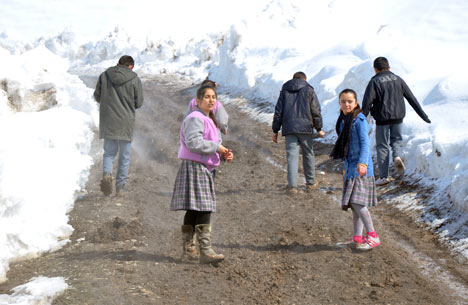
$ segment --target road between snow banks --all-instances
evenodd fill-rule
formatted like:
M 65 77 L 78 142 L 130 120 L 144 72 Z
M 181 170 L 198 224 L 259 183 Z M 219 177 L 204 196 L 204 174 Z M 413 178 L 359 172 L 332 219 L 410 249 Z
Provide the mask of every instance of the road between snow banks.
M 270 127 L 252 120 L 232 103 L 225 106 L 230 115 L 230 131 L 223 141 L 235 154 L 234 162 L 220 166 L 216 179 L 218 212 L 212 216 L 214 248 L 226 256 L 226 260 L 216 266 L 180 262 L 182 212 L 168 211 L 176 173 L 180 162 L 177 158 L 180 124 L 187 105 L 197 87 L 171 77 L 144 78 L 145 104 L 138 112 L 127 193 L 119 197 L 105 197 L 100 193 L 98 184 L 101 177 L 101 157 L 97 158 L 84 194 L 70 213 L 70 223 L 75 229 L 70 242 L 66 247 L 38 258 L 11 264 L 7 282 L 0 284 L 0 293 L 6 293 L 35 276 L 63 276 L 71 287 L 52 304 L 354 304 L 467 304 L 468 267 L 466 263 L 451 256 L 448 250 L 437 243 L 437 237 L 385 202 L 371 210 L 376 228 L 381 237 L 382 245 L 372 251 L 363 253 L 337 247 L 336 242 L 349 238 L 351 229 L 351 213 L 339 209 L 342 181 L 339 164 L 327 158 L 331 147 L 319 143 L 315 144 L 319 188 L 314 192 L 288 196 L 284 190 L 286 181 L 284 139 L 277 145 L 272 144 Z M 82 77 L 91 88 L 96 78 Z

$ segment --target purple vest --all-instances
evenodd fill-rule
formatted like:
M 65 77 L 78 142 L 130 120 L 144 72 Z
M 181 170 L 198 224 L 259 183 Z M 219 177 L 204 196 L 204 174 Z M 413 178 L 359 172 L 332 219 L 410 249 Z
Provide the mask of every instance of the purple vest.
M 188 149 L 185 143 L 184 128 L 184 124 L 182 124 L 180 132 L 180 145 L 178 155 L 179 159 L 191 160 L 200 163 L 204 164 L 211 170 L 216 167 L 220 165 L 220 157 L 218 153 L 208 154 L 200 154 L 192 152 Z M 194 111 L 188 115 L 184 121 L 190 117 L 196 117 L 202 120 L 204 123 L 203 139 L 217 143 L 219 143 L 219 139 L 218 132 L 217 128 L 212 119 L 205 115 L 199 111 Z
M 192 112 L 196 110 L 197 109 L 197 105 L 196 98 L 194 98 L 190 101 L 189 106 L 190 104 L 190 108 Z M 220 104 L 220 103 L 217 99 L 215 106 L 213 110 L 213 113 L 216 114 Z

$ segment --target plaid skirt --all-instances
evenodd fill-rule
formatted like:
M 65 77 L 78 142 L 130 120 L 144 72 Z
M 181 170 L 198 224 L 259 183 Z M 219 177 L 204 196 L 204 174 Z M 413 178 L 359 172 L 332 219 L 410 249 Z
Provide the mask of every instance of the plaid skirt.
M 343 193 L 341 205 L 344 206 L 350 206 L 351 203 L 361 205 L 368 207 L 375 206 L 377 205 L 377 198 L 375 180 L 374 176 L 369 177 L 365 176 L 367 177 L 346 179 L 344 182 Z
M 205 165 L 189 160 L 182 160 L 176 179 L 170 206 L 170 210 L 186 210 L 205 211 L 216 212 L 216 200 L 214 186 L 214 182 L 212 174 Z

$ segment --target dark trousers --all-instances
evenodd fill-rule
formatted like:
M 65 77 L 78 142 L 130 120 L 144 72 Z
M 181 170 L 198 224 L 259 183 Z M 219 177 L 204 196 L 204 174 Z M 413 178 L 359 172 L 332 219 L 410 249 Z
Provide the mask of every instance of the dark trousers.
M 185 215 L 184 218 L 184 225 L 190 225 L 193 227 L 200 224 L 210 224 L 210 222 L 211 212 L 207 211 L 203 211 L 187 210 Z

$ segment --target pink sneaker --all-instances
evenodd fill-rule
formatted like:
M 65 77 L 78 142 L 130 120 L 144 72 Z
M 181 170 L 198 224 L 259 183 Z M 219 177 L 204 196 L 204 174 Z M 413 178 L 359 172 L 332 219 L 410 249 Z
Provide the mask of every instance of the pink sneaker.
M 354 236 L 343 242 L 338 242 L 336 245 L 343 248 L 349 247 L 353 247 L 360 244 L 364 243 L 362 236 Z
M 357 244 L 356 249 L 361 250 L 369 250 L 374 248 L 380 245 L 381 243 L 378 235 L 376 233 L 376 237 L 373 237 L 368 234 L 367 234 L 365 239 L 363 243 L 361 244 Z

